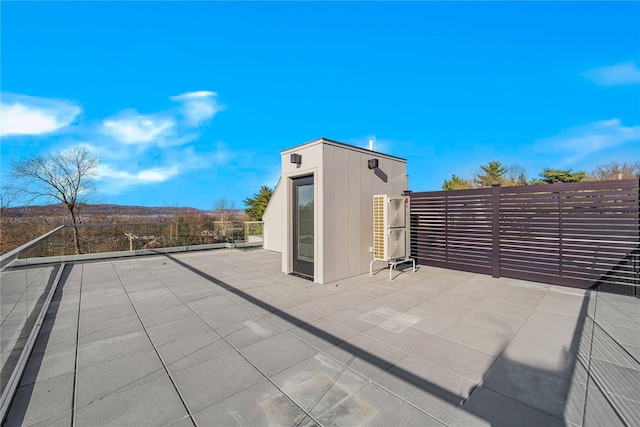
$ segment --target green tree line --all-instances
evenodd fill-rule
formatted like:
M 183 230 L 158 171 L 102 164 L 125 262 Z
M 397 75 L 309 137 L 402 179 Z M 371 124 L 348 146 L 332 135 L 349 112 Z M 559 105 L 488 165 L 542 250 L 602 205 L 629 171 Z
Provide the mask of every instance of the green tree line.
M 516 165 L 505 165 L 498 161 L 490 161 L 485 165 L 481 165 L 479 171 L 475 173 L 469 178 L 463 178 L 453 174 L 450 179 L 445 179 L 441 189 L 448 190 L 483 188 L 496 184 L 507 186 L 546 184 L 625 179 L 637 178 L 640 174 L 640 162 L 612 162 L 598 166 L 589 172 L 581 170 L 544 168 L 536 178 L 528 179 L 523 168 Z

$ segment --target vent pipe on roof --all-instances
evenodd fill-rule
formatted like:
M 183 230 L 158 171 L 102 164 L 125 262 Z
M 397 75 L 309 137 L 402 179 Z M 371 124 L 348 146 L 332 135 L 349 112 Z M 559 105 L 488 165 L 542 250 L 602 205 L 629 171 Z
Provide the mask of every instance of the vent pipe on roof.
M 375 140 L 371 139 L 369 141 L 369 149 L 370 151 L 374 151 L 374 141 Z

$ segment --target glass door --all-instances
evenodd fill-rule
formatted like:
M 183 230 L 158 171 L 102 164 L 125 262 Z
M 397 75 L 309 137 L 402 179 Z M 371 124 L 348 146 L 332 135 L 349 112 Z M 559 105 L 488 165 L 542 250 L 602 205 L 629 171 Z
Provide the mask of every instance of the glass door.
M 293 179 L 293 205 L 294 209 L 293 216 L 293 272 L 312 279 L 314 278 L 314 189 L 313 176 L 307 176 Z

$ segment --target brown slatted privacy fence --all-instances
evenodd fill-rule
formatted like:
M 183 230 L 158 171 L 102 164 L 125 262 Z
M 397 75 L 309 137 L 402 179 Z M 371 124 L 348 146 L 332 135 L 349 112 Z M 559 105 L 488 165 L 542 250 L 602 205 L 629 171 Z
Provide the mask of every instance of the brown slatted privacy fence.
M 492 274 L 492 189 L 483 189 L 411 193 L 412 240 L 412 255 L 422 264 L 459 269 L 481 273 Z
M 586 288 L 597 288 L 640 295 L 640 271 L 639 180 L 624 180 L 526 186 L 413 193 L 411 204 L 412 226 L 412 254 L 422 264 L 543 282 Z

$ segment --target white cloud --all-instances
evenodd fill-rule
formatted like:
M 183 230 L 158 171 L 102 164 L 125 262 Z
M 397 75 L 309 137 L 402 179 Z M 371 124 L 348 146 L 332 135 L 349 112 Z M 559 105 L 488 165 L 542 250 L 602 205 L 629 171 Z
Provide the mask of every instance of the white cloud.
M 218 112 L 222 111 L 225 107 L 217 101 L 218 93 L 211 91 L 194 91 L 171 97 L 170 99 L 182 103 L 181 110 L 188 126 L 197 126 L 213 118 Z
M 625 62 L 616 65 L 598 68 L 585 73 L 586 76 L 600 85 L 609 86 L 615 86 L 632 84 L 636 83 L 640 83 L 640 70 L 634 62 Z
M 152 168 L 146 169 L 133 173 L 121 170 L 114 169 L 110 166 L 101 164 L 98 168 L 97 179 L 102 180 L 111 179 L 124 180 L 127 185 L 150 184 L 163 182 L 177 175 L 179 171 L 177 166 Z
M 0 105 L 0 136 L 39 135 L 52 133 L 71 124 L 81 112 L 81 107 L 67 101 L 7 93 L 2 93 Z
M 100 182 L 100 188 L 102 192 L 112 195 L 118 194 L 127 189 L 134 186 L 156 184 L 162 183 L 178 175 L 180 170 L 177 165 L 166 167 L 159 167 L 140 170 L 132 172 L 121 170 L 105 164 L 100 164 L 97 169 L 97 173 L 96 180 Z
M 140 146 L 125 145 L 120 147 L 128 156 L 113 155 L 101 156 L 101 162 L 98 168 L 96 179 L 100 184 L 101 192 L 111 195 L 120 194 L 133 187 L 157 184 L 163 183 L 186 173 L 208 168 L 214 165 L 221 165 L 228 161 L 234 154 L 225 150 L 222 154 L 220 148 L 221 143 L 217 143 L 217 150 L 204 153 L 195 151 L 192 146 L 182 147 L 169 146 L 155 148 L 148 153 L 136 154 Z M 103 155 L 105 150 L 86 144 L 82 145 L 94 150 L 98 150 Z M 143 162 L 146 166 L 141 166 L 139 162 Z
M 236 155 L 221 141 L 201 145 L 197 153 L 192 142 L 201 138 L 201 128 L 193 127 L 210 119 L 223 108 L 217 101 L 217 93 L 209 91 L 196 91 L 171 97 L 178 105 L 150 114 L 142 114 L 133 109 L 124 110 L 97 121 L 96 125 L 84 127 L 75 126 L 73 137 L 66 141 L 56 141 L 57 145 L 72 142 L 91 150 L 101 156 L 96 178 L 100 185 L 100 191 L 106 194 L 117 195 L 133 187 L 164 183 L 190 172 L 228 163 L 234 160 Z M 35 135 L 54 131 L 73 122 L 81 110 L 72 103 L 20 95 L 7 95 L 2 93 L 2 135 L 29 134 Z
M 104 120 L 102 126 L 102 132 L 125 144 L 145 144 L 153 142 L 157 142 L 177 125 L 172 118 L 166 116 L 146 115 L 142 115 L 133 110 L 128 110 L 123 112 L 117 117 Z
M 603 120 L 572 128 L 561 134 L 538 141 L 540 151 L 549 152 L 564 152 L 567 156 L 562 163 L 572 164 L 589 156 L 610 148 L 620 145 L 633 142 L 640 143 L 640 126 L 636 125 L 630 126 L 624 126 L 618 118 L 607 120 Z
M 200 90 L 202 91 L 197 91 L 189 92 L 171 97 L 171 99 L 175 100 L 196 99 L 203 98 L 216 97 L 218 96 L 217 92 L 213 91 L 208 91 Z

